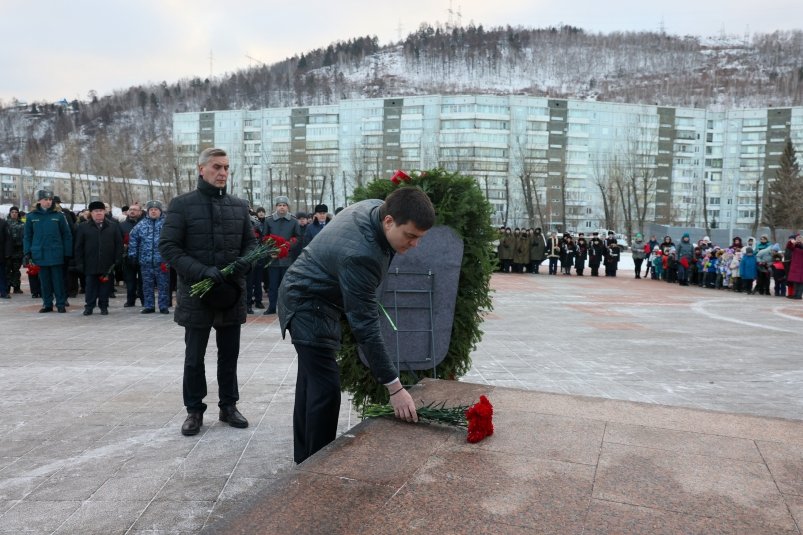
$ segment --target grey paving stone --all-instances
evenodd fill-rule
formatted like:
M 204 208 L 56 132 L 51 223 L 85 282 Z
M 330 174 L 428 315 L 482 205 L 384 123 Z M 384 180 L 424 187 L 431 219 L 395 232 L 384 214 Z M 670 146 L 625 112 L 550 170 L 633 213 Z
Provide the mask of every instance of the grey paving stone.
M 120 501 L 86 501 L 55 531 L 53 535 L 108 535 L 125 534 L 148 506 L 148 501 L 140 501 L 122 500 Z
M 170 501 L 160 500 L 150 503 L 142 515 L 137 519 L 132 528 L 132 533 L 144 533 L 154 531 L 160 531 L 187 533 L 198 533 L 204 525 L 213 508 L 214 502 L 210 501 Z
M 51 533 L 69 518 L 81 505 L 81 501 L 29 501 L 25 500 L 17 503 L 0 517 L 0 534 L 18 535 L 22 533 Z

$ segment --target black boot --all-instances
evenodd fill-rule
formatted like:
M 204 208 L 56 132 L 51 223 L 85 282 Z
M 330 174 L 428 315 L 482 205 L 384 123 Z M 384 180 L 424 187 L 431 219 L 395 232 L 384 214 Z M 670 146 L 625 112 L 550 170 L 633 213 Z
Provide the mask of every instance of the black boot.
M 233 427 L 240 428 L 248 428 L 248 422 L 238 410 L 235 406 L 231 405 L 232 406 L 226 406 L 220 407 L 220 412 L 219 417 L 220 421 L 226 422 Z
M 183 424 L 181 429 L 181 433 L 186 436 L 190 436 L 198 434 L 203 424 L 203 412 L 189 412 Z

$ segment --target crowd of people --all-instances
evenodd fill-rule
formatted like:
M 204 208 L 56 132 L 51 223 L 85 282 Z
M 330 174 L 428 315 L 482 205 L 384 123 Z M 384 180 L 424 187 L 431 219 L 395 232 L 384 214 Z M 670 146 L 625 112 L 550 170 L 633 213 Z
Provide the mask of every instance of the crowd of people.
M 27 278 L 31 297 L 42 301 L 39 313 L 56 312 L 66 313 L 71 299 L 84 295 L 83 315 L 90 316 L 98 309 L 101 315 L 109 315 L 109 298 L 117 298 L 118 286 L 124 287 L 124 308 L 136 307 L 139 300 L 142 314 L 170 314 L 177 288 L 177 275 L 171 265 L 162 258 L 158 245 L 167 213 L 163 203 L 157 200 L 123 206 L 121 216 L 113 217 L 110 204 L 94 200 L 84 209 L 74 212 L 62 204 L 60 197 L 47 189 L 36 192 L 37 204 L 27 213 L 12 205 L 6 218 L 0 217 L 0 300 L 25 293 L 22 287 L 23 273 Z M 264 315 L 275 314 L 279 285 L 287 268 L 300 252 L 333 217 L 326 204 L 316 205 L 314 213 L 299 211 L 291 215 L 287 196 L 278 196 L 271 215 L 263 207 L 249 208 L 249 216 L 255 239 L 275 235 L 295 242 L 290 257 L 275 260 L 266 268 L 267 260 L 259 261 L 247 275 L 247 313 L 256 314 L 255 309 L 265 309 Z M 263 295 L 267 295 L 267 308 L 263 301 Z
M 666 235 L 660 243 L 654 235 L 647 242 L 639 232 L 631 245 L 635 279 L 648 278 L 688 286 L 730 290 L 751 295 L 771 295 L 793 299 L 803 299 L 803 239 L 799 233 L 790 235 L 785 243 L 772 243 L 767 235 L 763 235 L 757 240 L 750 236 L 744 243 L 740 237 L 734 237 L 729 246 L 717 246 L 706 236 L 694 243 L 687 232 L 676 242 Z M 599 276 L 601 267 L 607 277 L 616 277 L 621 256 L 621 247 L 612 230 L 603 238 L 598 232 L 593 232 L 587 241 L 583 232 L 574 237 L 571 233 L 545 235 L 540 228 L 525 229 L 502 227 L 499 231 L 497 250 L 500 273 L 539 273 L 541 264 L 547 260 L 549 275 L 572 275 L 583 276 L 588 266 L 591 276 Z

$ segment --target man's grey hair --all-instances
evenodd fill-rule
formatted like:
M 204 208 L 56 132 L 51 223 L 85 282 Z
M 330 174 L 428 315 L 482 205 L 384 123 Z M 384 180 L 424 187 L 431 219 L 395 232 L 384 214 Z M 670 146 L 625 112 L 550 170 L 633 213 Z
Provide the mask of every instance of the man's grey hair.
M 203 166 L 207 164 L 210 159 L 216 157 L 224 157 L 228 155 L 223 149 L 211 147 L 203 150 L 199 156 L 198 163 L 199 166 Z

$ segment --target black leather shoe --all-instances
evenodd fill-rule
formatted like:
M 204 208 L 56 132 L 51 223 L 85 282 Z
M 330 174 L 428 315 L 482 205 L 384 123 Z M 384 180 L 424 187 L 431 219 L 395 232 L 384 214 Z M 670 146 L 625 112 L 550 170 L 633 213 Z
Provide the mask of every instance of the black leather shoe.
M 57 312 L 60 313 L 66 313 L 67 311 L 65 306 L 60 306 L 62 307 L 57 307 Z
M 247 306 L 247 314 L 253 314 L 255 313 L 254 308 L 253 309 L 250 305 L 248 308 Z
M 126 302 L 123 306 L 125 308 L 130 308 L 135 306 L 135 303 L 130 303 Z
M 219 417 L 220 421 L 226 422 L 233 427 L 240 428 L 248 428 L 248 422 L 235 406 L 227 406 L 225 407 L 221 407 Z
M 263 312 L 263 315 L 272 315 L 276 314 L 276 313 L 275 309 L 271 310 L 272 309 L 268 309 Z
M 13 292 L 15 294 L 23 294 L 24 292 L 18 287 L 14 287 Z
M 65 301 L 65 302 L 64 306 L 67 307 L 71 306 L 70 305 L 69 301 Z
M 160 311 L 161 314 L 169 314 L 169 309 L 167 308 L 161 308 Z
M 83 311 L 83 315 L 85 316 L 89 316 L 93 314 L 93 310 L 91 309 L 86 309 Z
M 101 308 L 100 310 L 100 314 L 103 315 L 108 315 L 108 309 L 106 308 Z
M 150 314 L 155 312 L 155 309 L 153 308 L 144 308 L 141 310 L 141 314 Z
M 198 434 L 203 424 L 203 412 L 189 412 L 181 428 L 181 433 L 186 436 L 190 436 Z
M 254 308 L 257 309 L 264 309 L 265 307 L 263 303 L 261 302 L 257 302 L 254 304 Z
M 39 313 L 48 313 L 53 311 L 53 307 L 51 306 L 47 306 L 49 307 L 42 307 L 39 311 Z

